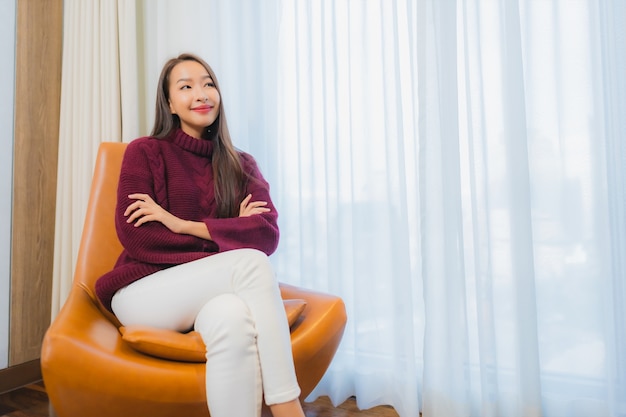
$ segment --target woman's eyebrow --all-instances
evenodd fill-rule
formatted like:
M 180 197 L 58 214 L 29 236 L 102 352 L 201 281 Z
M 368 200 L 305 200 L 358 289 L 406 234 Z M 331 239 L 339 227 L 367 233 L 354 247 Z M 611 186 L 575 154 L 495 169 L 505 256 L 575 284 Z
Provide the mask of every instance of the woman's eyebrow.
M 190 82 L 192 81 L 191 78 L 182 78 L 178 80 L 177 79 L 176 83 L 185 82 Z M 208 74 L 201 77 L 203 79 L 211 79 L 212 81 L 212 77 Z

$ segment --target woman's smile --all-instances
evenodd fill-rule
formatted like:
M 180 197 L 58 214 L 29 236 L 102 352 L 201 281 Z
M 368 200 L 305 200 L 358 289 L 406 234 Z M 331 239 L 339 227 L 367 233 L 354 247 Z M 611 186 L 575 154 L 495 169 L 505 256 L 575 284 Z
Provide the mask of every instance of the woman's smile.
M 206 113 L 210 112 L 213 108 L 213 106 L 207 105 L 203 105 L 199 106 L 192 108 L 192 110 L 201 113 Z

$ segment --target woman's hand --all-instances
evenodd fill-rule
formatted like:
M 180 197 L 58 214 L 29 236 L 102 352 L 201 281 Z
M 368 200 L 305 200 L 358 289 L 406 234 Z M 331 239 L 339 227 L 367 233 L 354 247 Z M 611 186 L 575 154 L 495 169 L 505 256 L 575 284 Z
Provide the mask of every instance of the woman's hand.
M 263 201 L 255 201 L 251 202 L 252 194 L 248 194 L 240 204 L 239 217 L 246 217 L 254 215 L 259 214 L 265 213 L 270 211 L 270 209 L 266 207 L 267 202 Z
M 171 231 L 175 233 L 180 233 L 184 225 L 185 221 L 173 215 L 158 205 L 148 194 L 137 193 L 128 195 L 129 199 L 136 200 L 128 206 L 123 216 L 128 216 L 127 223 L 133 223 L 136 228 L 147 222 L 156 221 L 160 222 L 164 225 Z

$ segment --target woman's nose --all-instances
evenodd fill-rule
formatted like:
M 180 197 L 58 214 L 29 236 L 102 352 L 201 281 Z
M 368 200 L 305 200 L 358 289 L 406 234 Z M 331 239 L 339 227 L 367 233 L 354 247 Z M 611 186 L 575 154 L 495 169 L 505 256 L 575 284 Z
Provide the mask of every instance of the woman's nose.
M 196 95 L 196 99 L 197 101 L 206 102 L 208 101 L 208 98 L 205 92 L 203 91 L 199 91 Z

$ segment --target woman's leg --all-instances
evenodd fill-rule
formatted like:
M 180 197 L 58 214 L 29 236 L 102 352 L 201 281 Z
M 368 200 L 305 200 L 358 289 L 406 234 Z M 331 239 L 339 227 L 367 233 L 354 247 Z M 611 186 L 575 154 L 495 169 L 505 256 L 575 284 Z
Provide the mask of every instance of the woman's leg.
M 198 314 L 194 327 L 201 335 L 207 345 L 206 384 L 207 401 L 211 416 L 219 417 L 224 416 L 261 416 L 262 394 L 261 372 L 256 343 L 256 330 L 249 310 L 245 304 L 236 294 L 223 294 L 215 297 L 205 304 Z
M 247 306 L 257 331 L 257 343 L 266 402 L 270 405 L 296 403 L 300 391 L 295 377 L 288 326 L 280 293 L 269 259 L 261 252 L 249 248 L 222 253 L 155 273 L 138 281 L 119 291 L 114 297 L 112 306 L 119 320 L 125 324 L 140 324 L 183 331 L 190 329 L 199 313 L 208 301 L 220 294 L 236 294 Z M 213 341 L 205 340 L 209 346 Z
M 280 292 L 273 269 L 267 256 L 260 251 L 243 249 L 246 255 L 239 258 L 234 267 L 234 272 L 232 276 L 232 290 L 246 303 L 255 321 L 257 332 L 257 344 L 261 367 L 265 400 L 268 405 L 283 403 L 296 399 L 300 395 L 300 391 L 295 374 L 289 328 Z

